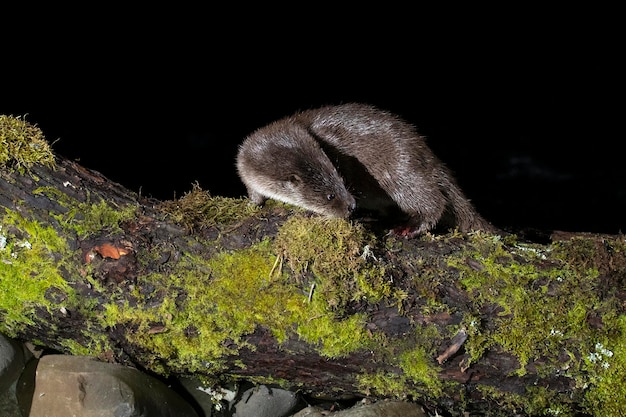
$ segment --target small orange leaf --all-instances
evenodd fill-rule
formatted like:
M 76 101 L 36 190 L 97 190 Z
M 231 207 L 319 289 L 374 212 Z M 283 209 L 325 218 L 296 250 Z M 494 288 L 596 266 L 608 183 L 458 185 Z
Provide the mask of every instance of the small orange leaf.
M 108 243 L 104 243 L 104 244 L 97 246 L 93 248 L 104 258 L 120 259 L 120 252 L 118 248 Z

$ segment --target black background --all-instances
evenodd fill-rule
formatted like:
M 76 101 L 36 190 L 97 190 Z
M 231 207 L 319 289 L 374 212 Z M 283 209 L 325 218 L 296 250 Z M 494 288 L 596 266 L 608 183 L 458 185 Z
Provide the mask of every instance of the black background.
M 397 113 L 416 125 L 437 155 L 454 171 L 461 186 L 484 216 L 500 227 L 616 233 L 626 229 L 626 170 L 623 165 L 622 129 L 617 126 L 623 117 L 623 49 L 621 27 L 613 24 L 611 10 L 562 10 L 547 14 L 545 10 L 458 10 L 437 15 L 397 9 L 348 10 L 342 13 L 317 3 L 303 3 L 298 10 L 252 10 L 241 4 L 232 10 L 170 9 L 76 11 L 74 17 L 38 14 L 36 19 L 25 13 L 14 15 L 16 27 L 4 33 L 0 114 L 21 115 L 41 128 L 57 153 L 76 160 L 134 191 L 160 199 L 179 197 L 196 182 L 214 195 L 237 197 L 246 194 L 233 166 L 238 145 L 252 130 L 300 109 L 352 101 L 368 102 Z

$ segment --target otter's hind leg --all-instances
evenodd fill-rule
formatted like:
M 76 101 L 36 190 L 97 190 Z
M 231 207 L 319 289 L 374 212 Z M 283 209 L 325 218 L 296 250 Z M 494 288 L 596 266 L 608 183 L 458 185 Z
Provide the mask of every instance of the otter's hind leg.
M 386 187 L 389 194 L 403 212 L 411 217 L 407 226 L 413 230 L 409 235 L 414 236 L 430 231 L 435 228 L 441 219 L 445 211 L 447 203 L 446 197 L 440 190 L 421 178 L 414 177 Z

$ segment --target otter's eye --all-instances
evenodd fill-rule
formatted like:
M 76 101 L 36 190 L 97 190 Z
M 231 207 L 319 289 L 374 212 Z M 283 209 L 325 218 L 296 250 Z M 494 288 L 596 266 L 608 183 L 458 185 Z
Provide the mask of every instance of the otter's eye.
M 327 196 L 327 200 L 330 201 L 331 201 L 335 198 L 335 194 L 328 194 Z

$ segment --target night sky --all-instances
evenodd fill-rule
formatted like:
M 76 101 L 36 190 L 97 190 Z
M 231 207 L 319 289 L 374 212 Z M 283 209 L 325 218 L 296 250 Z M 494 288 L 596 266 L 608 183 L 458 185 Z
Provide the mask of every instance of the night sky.
M 470 22 L 452 31 L 436 24 L 422 29 L 425 17 L 380 27 L 374 18 L 347 26 L 340 19 L 323 24 L 255 20 L 254 26 L 241 21 L 215 29 L 222 16 L 176 18 L 178 27 L 163 22 L 169 11 L 161 10 L 161 18 L 136 27 L 137 18 L 94 25 L 90 20 L 77 21 L 72 28 L 48 22 L 48 30 L 34 41 L 15 39 L 4 53 L 3 79 L 9 81 L 0 92 L 0 114 L 20 115 L 40 127 L 59 155 L 73 159 L 134 191 L 163 200 L 183 195 L 196 182 L 214 195 L 238 197 L 245 193 L 234 166 L 237 145 L 254 129 L 301 109 L 353 101 L 367 102 L 397 113 L 418 127 L 435 153 L 453 170 L 461 187 L 487 219 L 500 227 L 616 233 L 626 230 L 626 171 L 622 149 L 623 133 L 616 125 L 623 116 L 623 56 L 614 49 L 614 33 L 593 31 L 575 23 L 559 26 L 551 20 L 513 24 L 505 19 L 488 27 Z

